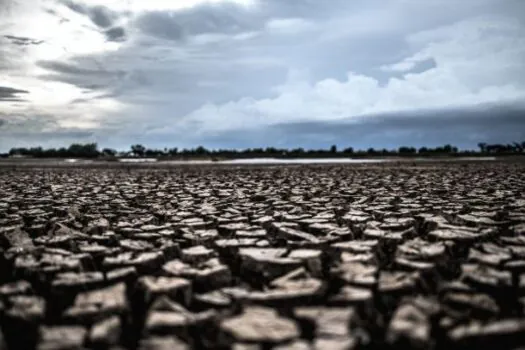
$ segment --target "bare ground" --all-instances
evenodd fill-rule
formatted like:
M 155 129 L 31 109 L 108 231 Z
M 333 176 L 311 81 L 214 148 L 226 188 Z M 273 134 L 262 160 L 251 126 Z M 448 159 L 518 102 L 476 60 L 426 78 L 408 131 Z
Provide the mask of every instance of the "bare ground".
M 0 349 L 315 349 L 424 349 L 485 348 L 516 349 L 525 343 L 525 162 L 413 163 L 396 164 L 299 166 L 143 166 L 101 165 L 0 167 Z

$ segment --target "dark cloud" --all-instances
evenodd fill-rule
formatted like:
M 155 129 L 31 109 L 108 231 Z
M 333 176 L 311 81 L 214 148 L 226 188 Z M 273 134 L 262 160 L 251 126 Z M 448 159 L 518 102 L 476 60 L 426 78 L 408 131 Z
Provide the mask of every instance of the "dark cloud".
M 25 94 L 29 93 L 29 91 L 12 88 L 3 86 L 0 86 L 0 102 L 5 101 L 3 102 L 9 101 L 13 102 L 14 101 L 18 102 L 19 101 L 24 101 L 17 95 L 21 94 Z
M 326 148 L 333 144 L 355 147 L 365 149 L 369 147 L 382 148 L 396 148 L 402 145 L 413 146 L 436 146 L 448 143 L 465 148 L 475 148 L 478 142 L 499 143 L 506 143 L 525 140 L 525 105 L 487 105 L 466 109 L 431 110 L 425 111 L 411 111 L 387 114 L 362 116 L 336 121 L 293 123 L 285 123 L 254 130 L 240 130 L 212 135 L 206 139 L 208 146 L 215 147 L 221 145 L 229 147 L 259 147 L 273 145 L 288 147 Z
M 175 21 L 170 17 L 168 13 L 160 12 L 150 12 L 142 15 L 138 18 L 136 22 L 136 26 L 141 29 L 145 33 L 157 37 L 164 39 L 174 40 L 178 40 L 182 38 L 184 33 L 183 26 Z
M 73 11 L 78 13 L 84 15 L 88 16 L 93 23 L 99 27 L 104 29 L 112 26 L 119 16 L 117 13 L 103 6 L 90 6 L 73 1 L 69 0 L 63 0 L 62 3 L 66 6 Z
M 21 130 L 11 131 L 12 130 L 4 131 L 0 126 L 0 152 L 8 152 L 11 148 L 26 147 L 35 147 L 40 146 L 45 148 L 66 147 L 73 143 L 80 143 L 97 142 L 94 132 L 90 131 L 68 130 L 68 129 L 52 131 L 29 132 Z
M 97 68 L 98 69 L 80 67 L 74 64 L 58 61 L 39 61 L 38 64 L 41 67 L 61 74 L 82 75 L 93 75 L 102 74 L 101 70 Z
M 468 105 L 489 101 L 505 101 L 524 94 L 522 46 L 525 0 L 475 0 L 433 0 L 429 2 L 388 0 L 257 0 L 257 6 L 242 6 L 233 2 L 202 2 L 192 8 L 157 11 L 157 2 L 129 0 L 129 11 L 124 0 L 106 2 L 86 0 L 21 0 L 11 2 L 25 5 L 8 24 L 0 18 L 0 76 L 7 75 L 6 85 L 39 86 L 52 80 L 73 85 L 83 90 L 58 106 L 53 106 L 54 117 L 68 123 L 40 125 L 36 119 L 14 126 L 11 120 L 2 127 L 1 141 L 11 134 L 27 140 L 37 138 L 43 130 L 57 130 L 62 125 L 73 125 L 76 117 L 80 124 L 87 118 L 99 118 L 100 124 L 95 134 L 104 142 L 139 142 L 158 147 L 175 143 L 190 147 L 201 143 L 211 147 L 283 146 L 327 147 L 333 143 L 365 148 L 450 142 L 459 145 L 521 138 L 523 126 L 518 112 L 509 107 L 425 111 L 364 116 L 335 122 L 322 121 L 373 111 Z M 31 29 L 40 9 L 46 12 L 46 23 L 69 22 L 65 26 Z M 45 28 L 50 51 L 28 46 L 38 44 L 38 40 L 12 35 L 21 33 L 38 39 Z M 22 101 L 23 92 L 0 91 L 0 101 Z M 49 110 L 36 100 L 22 106 L 35 106 L 30 115 Z M 35 65 L 45 69 L 44 74 L 29 76 Z M 125 44 L 102 45 L 100 38 Z M 307 123 L 291 123 L 299 118 L 320 121 Z M 161 138 L 150 130 L 167 130 Z M 56 61 L 38 61 L 52 54 Z M 279 125 L 267 126 L 273 121 L 281 121 Z M 217 108 L 203 109 L 207 104 Z
M 17 36 L 11 35 L 4 35 L 5 38 L 11 41 L 12 44 L 24 46 L 31 45 L 39 45 L 43 43 L 45 41 L 41 40 L 38 40 L 26 37 Z
M 10 97 L 6 98 L 0 98 L 0 102 L 26 102 L 27 100 L 17 97 Z
M 328 6 L 324 1 L 310 0 L 289 1 L 275 0 L 264 0 L 264 5 L 263 10 L 269 14 L 278 14 L 282 17 L 300 17 L 318 18 L 330 16 L 333 16 L 334 10 L 338 12 L 343 12 L 353 10 L 362 10 L 368 7 L 373 7 L 378 5 L 378 0 L 359 1 L 337 0 L 330 0 L 330 5 Z
M 438 66 L 437 65 L 436 61 L 432 58 L 417 62 L 413 68 L 409 70 L 409 72 L 415 74 L 427 71 L 434 68 Z
M 96 134 L 92 131 L 81 131 L 73 129 L 61 129 L 63 130 L 51 131 L 41 131 L 36 134 L 26 132 L 22 131 L 14 131 L 9 133 L 9 136 L 14 137 L 20 137 L 25 138 L 29 136 L 34 140 L 65 139 L 84 139 L 92 137 Z
M 64 0 L 64 1 L 61 2 L 71 10 L 80 14 L 86 14 L 88 13 L 87 6 L 83 4 L 77 3 L 78 2 Z
M 105 31 L 105 34 L 108 40 L 117 42 L 124 41 L 126 38 L 126 33 L 124 28 L 122 27 L 115 27 Z
M 99 6 L 95 7 L 94 7 L 89 11 L 89 15 L 93 23 L 94 23 L 98 26 L 103 28 L 107 28 L 110 27 L 115 19 L 115 17 L 112 12 L 107 9 L 107 8 Z
M 29 108 L 25 112 L 8 114 L 0 112 L 0 152 L 8 150 L 13 147 L 41 146 L 46 147 L 56 147 L 57 145 L 68 144 L 74 142 L 81 142 L 92 141 L 95 136 L 94 130 L 65 127 L 61 127 L 58 123 L 55 116 L 48 114 L 40 113 Z
M 52 61 L 39 61 L 37 64 L 41 67 L 51 72 L 50 73 L 41 75 L 41 79 L 55 81 L 59 81 L 77 86 L 84 89 L 93 90 L 102 90 L 110 88 L 116 88 L 121 80 L 126 76 L 126 72 L 122 70 L 113 70 L 107 69 L 103 63 L 96 59 L 89 57 L 85 59 L 78 57 L 70 62 Z
M 221 34 L 234 34 L 256 29 L 262 27 L 264 23 L 264 17 L 259 13 L 253 13 L 241 6 L 227 3 L 219 4 L 206 4 L 185 10 L 173 12 L 159 11 L 149 11 L 141 14 L 135 21 L 135 26 L 141 30 L 145 34 L 164 39 L 177 40 L 190 36 L 208 33 Z

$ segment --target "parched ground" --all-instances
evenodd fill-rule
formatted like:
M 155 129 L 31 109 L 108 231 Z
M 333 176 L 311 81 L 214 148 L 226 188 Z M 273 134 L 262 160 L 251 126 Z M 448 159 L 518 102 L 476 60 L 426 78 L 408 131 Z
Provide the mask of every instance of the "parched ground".
M 525 163 L 453 163 L 425 165 L 224 167 L 118 168 L 0 169 L 0 349 L 217 349 L 314 349 L 455 348 L 516 349 L 525 343 Z

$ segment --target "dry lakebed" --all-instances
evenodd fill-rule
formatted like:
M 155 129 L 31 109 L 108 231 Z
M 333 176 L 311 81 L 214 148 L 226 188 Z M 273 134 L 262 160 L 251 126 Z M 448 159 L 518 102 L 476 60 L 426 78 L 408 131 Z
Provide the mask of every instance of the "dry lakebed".
M 7 349 L 281 349 L 499 349 L 517 349 L 525 343 L 525 162 L 442 162 L 373 164 L 172 166 L 0 166 L 0 349 Z

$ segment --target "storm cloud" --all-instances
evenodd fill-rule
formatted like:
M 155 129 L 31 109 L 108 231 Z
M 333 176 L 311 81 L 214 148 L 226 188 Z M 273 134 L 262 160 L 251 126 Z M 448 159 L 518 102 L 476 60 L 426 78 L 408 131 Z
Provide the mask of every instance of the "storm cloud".
M 43 41 L 25 37 L 21 37 L 12 35 L 4 35 L 4 37 L 14 43 L 12 44 L 25 46 L 26 45 L 39 45 L 43 43 Z
M 0 99 L 4 113 L 21 116 L 45 115 L 50 124 L 44 130 L 71 135 L 75 132 L 109 146 L 123 148 L 136 141 L 157 147 L 169 146 L 192 147 L 200 144 L 211 147 L 269 146 L 278 143 L 291 147 L 324 147 L 333 143 L 366 148 L 402 145 L 453 143 L 463 147 L 475 147 L 478 142 L 511 142 L 523 136 L 519 131 L 524 118 L 521 101 L 525 101 L 525 3 L 520 0 L 430 0 L 425 2 L 389 0 L 326 1 L 234 0 L 129 1 L 125 0 L 33 0 L 25 2 L 12 2 L 0 11 L 0 75 Z M 24 126 L 18 126 L 18 136 L 28 143 L 39 142 L 38 132 L 22 133 Z
M 22 94 L 27 94 L 28 92 L 29 91 L 18 89 L 12 88 L 10 87 L 0 86 L 0 102 L 5 101 L 20 101 L 24 100 L 19 96 Z

